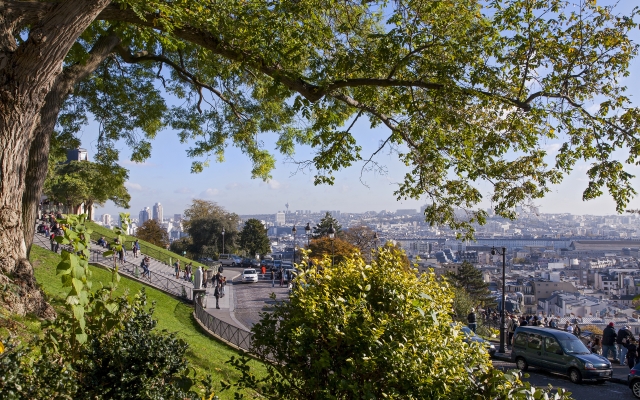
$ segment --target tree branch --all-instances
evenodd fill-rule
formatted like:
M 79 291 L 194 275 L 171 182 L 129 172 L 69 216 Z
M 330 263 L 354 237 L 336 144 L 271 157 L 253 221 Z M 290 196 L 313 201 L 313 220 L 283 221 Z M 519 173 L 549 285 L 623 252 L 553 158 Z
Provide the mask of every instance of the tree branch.
M 209 90 L 230 107 L 238 119 L 242 120 L 246 119 L 238 109 L 234 103 L 225 96 L 222 92 L 210 85 L 200 81 L 196 76 L 184 68 L 163 55 L 155 55 L 142 52 L 135 54 L 131 54 L 130 50 L 120 45 L 117 45 L 116 49 L 121 58 L 128 63 L 138 63 L 150 61 L 168 65 L 187 81 L 196 86 L 196 87 L 201 97 L 201 89 L 203 88 Z M 200 109 L 199 105 L 201 101 L 198 101 L 198 109 Z

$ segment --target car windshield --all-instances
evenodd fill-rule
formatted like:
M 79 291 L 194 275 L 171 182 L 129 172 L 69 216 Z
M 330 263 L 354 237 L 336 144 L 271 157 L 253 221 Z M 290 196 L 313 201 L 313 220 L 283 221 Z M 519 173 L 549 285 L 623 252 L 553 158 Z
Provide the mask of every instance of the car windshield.
M 561 339 L 560 342 L 563 349 L 567 354 L 589 354 L 591 353 L 583 343 L 577 338 L 573 339 Z
M 247 269 L 242 272 L 246 275 L 251 274 L 256 274 L 256 271 L 253 269 Z

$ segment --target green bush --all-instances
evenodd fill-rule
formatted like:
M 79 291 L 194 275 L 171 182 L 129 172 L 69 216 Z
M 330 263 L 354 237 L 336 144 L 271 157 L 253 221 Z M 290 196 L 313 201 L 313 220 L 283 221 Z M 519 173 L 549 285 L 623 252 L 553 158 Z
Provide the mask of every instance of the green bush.
M 61 313 L 57 320 L 45 329 L 43 337 L 34 343 L 32 347 L 21 347 L 5 341 L 6 350 L 0 357 L 0 391 L 2 399 L 47 398 L 100 399 L 182 399 L 196 395 L 188 393 L 193 383 L 190 378 L 185 353 L 188 347 L 185 342 L 168 333 L 155 331 L 156 321 L 152 319 L 153 309 L 148 307 L 144 290 L 130 299 L 125 295 L 111 301 L 111 289 L 101 288 L 89 300 L 89 311 L 85 316 L 88 341 L 82 345 L 74 340 L 75 321 L 70 314 Z
M 403 267 L 401 254 L 383 248 L 369 266 L 360 258 L 351 258 L 333 268 L 328 258 L 316 268 L 300 272 L 290 301 L 279 303 L 254 326 L 254 352 L 259 359 L 269 362 L 267 377 L 255 378 L 246 358 L 229 360 L 244 375 L 235 386 L 252 388 L 265 398 L 276 399 L 472 399 L 533 399 L 545 394 L 520 380 L 519 372 L 504 373 L 494 369 L 485 349 L 477 342 L 465 343 L 459 325 L 452 321 L 453 292 L 446 282 L 439 282 L 433 273 L 419 276 Z M 566 398 L 560 388 L 558 398 Z

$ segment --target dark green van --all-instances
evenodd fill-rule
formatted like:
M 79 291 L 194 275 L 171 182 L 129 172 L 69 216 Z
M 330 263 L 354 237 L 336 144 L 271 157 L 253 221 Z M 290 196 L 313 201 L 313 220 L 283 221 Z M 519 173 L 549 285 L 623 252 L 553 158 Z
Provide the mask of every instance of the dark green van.
M 599 355 L 590 352 L 584 344 L 575 336 L 567 332 L 551 328 L 522 326 L 516 329 L 514 336 L 511 357 L 521 371 L 527 370 L 528 366 L 532 366 L 568 375 L 572 382 L 579 383 L 584 379 L 594 379 L 599 382 L 604 382 L 612 377 L 612 366 L 608 359 Z

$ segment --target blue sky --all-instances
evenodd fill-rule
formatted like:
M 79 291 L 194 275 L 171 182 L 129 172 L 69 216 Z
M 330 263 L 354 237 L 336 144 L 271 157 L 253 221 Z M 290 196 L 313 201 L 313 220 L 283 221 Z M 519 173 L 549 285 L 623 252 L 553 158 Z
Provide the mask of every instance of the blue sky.
M 376 160 L 387 167 L 387 175 L 379 175 L 369 172 L 361 173 L 361 165 L 356 165 L 336 173 L 335 186 L 313 186 L 313 172 L 296 172 L 296 167 L 279 155 L 272 181 L 251 180 L 251 165 L 247 158 L 236 148 L 228 146 L 224 163 L 212 163 L 200 174 L 190 174 L 191 161 L 186 154 L 189 144 L 181 144 L 176 133 L 165 129 L 153 142 L 152 156 L 143 165 L 129 162 L 130 152 L 124 143 L 118 143 L 121 153 L 121 165 L 129 170 L 130 177 L 127 186 L 132 197 L 129 211 L 135 219 L 142 207 L 150 207 L 157 202 L 163 203 L 165 216 L 180 213 L 196 198 L 214 201 L 231 212 L 243 214 L 273 213 L 284 209 L 288 201 L 290 210 L 307 209 L 314 211 L 325 209 L 353 212 L 392 210 L 404 208 L 419 208 L 427 200 L 409 200 L 397 201 L 393 193 L 407 169 L 394 155 L 383 151 Z M 535 201 L 542 213 L 564 213 L 606 215 L 615 213 L 615 204 L 606 194 L 598 199 L 587 202 L 582 202 L 582 193 L 587 184 L 586 170 L 590 167 L 584 163 L 576 166 L 573 173 L 543 199 Z M 364 118 L 352 130 L 363 149 L 363 157 L 376 149 L 379 141 L 387 132 L 382 128 L 371 129 Z M 81 134 L 82 146 L 94 155 L 98 125 L 94 123 L 84 128 Z M 637 59 L 631 69 L 633 75 L 624 82 L 629 88 L 628 92 L 637 104 L 638 80 L 638 68 L 640 64 Z M 263 134 L 260 139 L 275 153 L 276 134 Z M 115 214 L 121 211 L 110 202 L 96 211 L 97 217 L 104 213 Z M 560 141 L 545 144 L 551 155 L 559 147 Z M 623 1 L 620 10 L 624 11 L 633 8 L 635 1 Z M 308 149 L 301 148 L 296 155 L 297 160 L 309 155 Z M 629 167 L 628 171 L 640 177 L 640 167 Z M 636 198 L 629 207 L 640 208 L 640 203 Z M 634 38 L 640 42 L 640 35 L 635 31 Z M 491 204 L 487 202 L 481 205 L 488 208 Z M 635 178 L 633 182 L 640 183 L 639 178 Z

